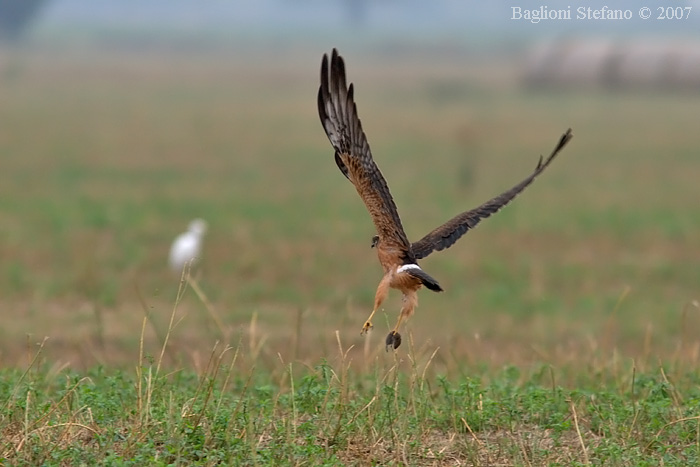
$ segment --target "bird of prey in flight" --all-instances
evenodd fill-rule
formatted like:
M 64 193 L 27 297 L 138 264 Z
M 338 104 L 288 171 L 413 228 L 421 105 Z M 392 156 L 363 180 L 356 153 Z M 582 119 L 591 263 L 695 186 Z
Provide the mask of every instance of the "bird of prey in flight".
M 443 290 L 436 280 L 420 268 L 416 261 L 428 256 L 433 252 L 449 248 L 465 233 L 510 202 L 542 173 L 573 136 L 570 128 L 563 134 L 547 159 L 540 158 L 534 171 L 522 181 L 506 191 L 475 208 L 461 213 L 435 229 L 416 242 L 410 243 L 405 233 L 397 209 L 385 180 L 373 159 L 367 139 L 363 131 L 353 96 L 353 83 L 347 86 L 344 60 L 334 48 L 330 60 L 325 53 L 322 60 L 318 96 L 318 109 L 321 122 L 335 152 L 335 162 L 343 174 L 352 182 L 367 208 L 377 231 L 372 242 L 385 273 L 377 288 L 373 310 L 363 326 L 361 335 L 373 328 L 371 320 L 386 297 L 390 288 L 398 289 L 403 295 L 403 305 L 396 325 L 386 338 L 386 349 L 397 348 L 401 342 L 401 336 L 398 331 L 402 320 L 411 316 L 417 304 L 417 291 L 423 286 L 437 293 Z

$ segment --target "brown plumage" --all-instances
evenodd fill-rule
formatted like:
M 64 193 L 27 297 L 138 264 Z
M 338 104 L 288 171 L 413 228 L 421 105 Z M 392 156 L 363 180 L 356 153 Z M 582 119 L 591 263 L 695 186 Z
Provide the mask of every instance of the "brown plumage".
M 437 281 L 426 273 L 417 265 L 417 261 L 436 251 L 448 248 L 469 230 L 510 202 L 547 168 L 553 159 L 572 137 L 570 128 L 564 133 L 550 156 L 544 162 L 541 156 L 533 173 L 515 186 L 474 209 L 461 213 L 412 244 L 408 240 L 386 181 L 374 161 L 358 115 L 353 96 L 353 84 L 347 86 L 344 61 L 334 48 L 329 65 L 328 56 L 324 54 L 321 67 L 321 83 L 318 93 L 318 111 L 324 129 L 335 151 L 335 160 L 342 173 L 352 182 L 367 208 L 377 231 L 372 244 L 377 250 L 377 255 L 385 274 L 380 282 L 375 297 L 374 308 L 362 329 L 362 334 L 372 328 L 371 319 L 387 295 L 390 287 L 400 290 L 403 295 L 403 306 L 397 324 L 386 338 L 387 351 L 390 347 L 397 348 L 402 342 L 398 330 L 403 319 L 409 317 L 417 305 L 417 290 L 424 286 L 436 292 L 443 291 Z

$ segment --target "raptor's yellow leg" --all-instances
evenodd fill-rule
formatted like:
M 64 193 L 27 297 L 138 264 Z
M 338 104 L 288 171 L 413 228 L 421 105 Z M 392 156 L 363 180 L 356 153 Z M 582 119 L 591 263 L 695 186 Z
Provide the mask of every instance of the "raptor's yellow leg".
M 387 352 L 390 348 L 397 349 L 401 343 L 401 336 L 398 331 L 404 318 L 410 317 L 413 313 L 414 309 L 417 305 L 417 295 L 415 291 L 412 291 L 404 294 L 404 304 L 395 327 L 387 336 L 386 341 L 386 348 Z
M 376 312 L 379 308 L 381 304 L 387 296 L 390 282 L 390 277 L 388 274 L 383 277 L 378 286 L 375 296 L 374 307 L 372 312 L 365 322 L 360 333 L 364 334 L 370 330 L 373 326 L 371 320 Z
M 397 334 L 401 324 L 401 323 L 404 317 L 404 315 L 405 314 L 401 313 L 393 330 L 392 329 L 392 333 Z

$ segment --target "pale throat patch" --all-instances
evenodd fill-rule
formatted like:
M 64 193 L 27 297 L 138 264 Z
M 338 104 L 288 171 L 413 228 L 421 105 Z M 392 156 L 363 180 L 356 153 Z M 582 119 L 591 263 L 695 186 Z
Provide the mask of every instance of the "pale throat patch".
M 402 266 L 397 269 L 397 273 L 401 273 L 408 270 L 415 269 L 421 270 L 421 268 L 416 264 L 407 264 Z

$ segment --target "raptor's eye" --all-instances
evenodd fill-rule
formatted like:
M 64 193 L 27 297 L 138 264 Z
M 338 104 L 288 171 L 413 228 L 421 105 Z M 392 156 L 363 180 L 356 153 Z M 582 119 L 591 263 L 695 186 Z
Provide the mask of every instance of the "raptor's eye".
M 372 239 L 371 248 L 373 248 L 377 246 L 379 240 L 379 236 L 378 235 L 374 235 Z

